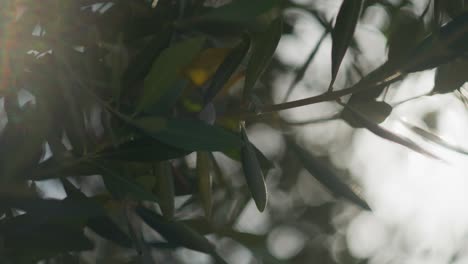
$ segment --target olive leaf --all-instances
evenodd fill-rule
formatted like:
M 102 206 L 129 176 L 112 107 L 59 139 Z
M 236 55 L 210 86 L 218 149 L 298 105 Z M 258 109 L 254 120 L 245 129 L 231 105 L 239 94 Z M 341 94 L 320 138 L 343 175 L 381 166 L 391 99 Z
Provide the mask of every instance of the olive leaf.
M 203 101 L 205 105 L 209 103 L 225 85 L 241 63 L 246 55 L 250 47 L 250 39 L 248 35 L 244 35 L 242 39 L 232 50 L 226 57 L 215 73 L 211 82 L 209 86 L 206 90 L 203 97 Z
M 332 78 L 330 84 L 330 89 L 333 85 L 335 80 L 344 56 L 348 48 L 352 41 L 354 34 L 361 12 L 364 0 L 344 0 L 341 6 L 337 16 L 335 25 L 332 31 Z
M 250 98 L 253 92 L 253 89 L 258 80 L 263 73 L 270 62 L 273 56 L 282 34 L 282 18 L 278 17 L 270 24 L 266 31 L 252 37 L 252 50 L 250 58 L 247 66 L 244 86 L 243 95 L 244 100 Z
M 241 128 L 241 133 L 244 143 L 241 149 L 241 161 L 244 173 L 249 190 L 252 196 L 259 211 L 263 212 L 267 204 L 267 197 L 268 199 L 267 189 L 262 170 L 259 162 L 257 158 L 256 153 L 252 144 L 249 140 L 246 133 L 245 128 Z
M 311 154 L 307 152 L 300 147 L 290 139 L 288 139 L 289 145 L 302 163 L 305 169 L 315 178 L 329 190 L 330 190 L 332 194 L 338 197 L 342 197 L 352 202 L 362 208 L 366 210 L 371 210 L 368 204 L 362 199 L 350 188 L 344 183 L 340 179 L 337 175 L 321 161 L 319 160 Z
M 392 111 L 392 107 L 385 102 L 381 101 L 370 100 L 372 101 L 352 101 L 347 104 L 351 106 L 357 111 L 363 115 L 369 120 L 377 124 L 381 123 L 389 116 Z M 348 108 L 344 108 L 341 114 L 341 118 L 344 120 L 350 125 L 355 128 L 360 128 L 364 127 L 362 123 L 356 120 L 355 121 L 355 116 Z
M 200 50 L 205 41 L 205 37 L 195 37 L 175 44 L 164 50 L 155 61 L 152 66 L 150 71 L 144 81 L 144 88 L 136 107 L 136 112 L 138 113 L 142 111 L 150 110 L 152 106 L 157 104 L 162 96 L 168 92 L 170 92 L 169 88 L 174 84 L 182 70 L 189 64 Z
M 449 93 L 459 89 L 464 83 L 468 81 L 468 60 L 461 58 L 453 61 L 449 63 L 439 66 L 436 71 L 434 83 L 434 86 L 431 92 L 433 94 L 440 94 Z
M 368 119 L 363 115 L 351 106 L 340 103 L 349 110 L 349 112 L 356 122 L 367 129 L 371 132 L 380 137 L 401 145 L 426 156 L 439 160 L 441 160 L 439 157 L 423 148 L 408 138 L 396 134 L 382 127 Z
M 160 215 L 146 208 L 140 206 L 135 209 L 137 214 L 143 219 L 143 221 L 160 234 L 166 239 L 168 243 L 178 246 L 182 246 L 194 250 L 209 254 L 214 257 L 217 263 L 226 263 L 216 252 L 214 246 L 204 237 L 191 228 L 181 222 L 166 219 Z
M 173 178 L 171 166 L 169 162 L 161 162 L 156 165 L 156 170 L 155 172 L 157 177 L 157 181 L 156 192 L 159 199 L 158 203 L 164 216 L 171 219 L 174 215 L 175 209 L 175 204 L 174 199 L 175 195 L 174 178 Z
M 198 183 L 198 191 L 205 213 L 206 217 L 210 218 L 211 214 L 213 201 L 212 200 L 212 180 L 210 172 L 211 171 L 210 160 L 207 152 L 198 151 L 197 154 L 196 167 Z

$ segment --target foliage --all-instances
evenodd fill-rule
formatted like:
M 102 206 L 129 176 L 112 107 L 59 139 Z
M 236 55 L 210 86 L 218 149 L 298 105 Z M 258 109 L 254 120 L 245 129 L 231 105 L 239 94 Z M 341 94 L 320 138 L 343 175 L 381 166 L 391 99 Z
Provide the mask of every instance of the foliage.
M 380 125 L 393 109 L 379 97 L 385 88 L 415 72 L 437 68 L 435 85 L 432 94 L 455 92 L 467 81 L 465 58 L 468 22 L 468 14 L 461 12 L 460 1 L 434 1 L 435 8 L 428 8 L 419 18 L 405 9 L 411 3 L 407 0 L 395 5 L 385 1 L 344 0 L 333 25 L 312 5 L 302 5 L 284 0 L 266 1 L 235 0 L 215 8 L 197 0 L 168 1 L 118 0 L 108 1 L 86 0 L 2 0 L 1 18 L 0 90 L 7 121 L 0 138 L 0 209 L 3 216 L 0 221 L 1 263 L 34 263 L 41 260 L 56 261 L 51 263 L 77 263 L 83 252 L 93 249 L 98 236 L 130 257 L 103 256 L 103 263 L 151 263 L 155 259 L 177 264 L 176 248 L 182 247 L 209 254 L 215 263 L 225 263 L 223 247 L 214 242 L 225 238 L 245 247 L 263 263 L 306 263 L 313 257 L 321 263 L 358 263 L 346 253 L 338 259 L 330 257 L 326 248 L 309 243 L 291 260 L 280 260 L 267 250 L 267 236 L 237 231 L 235 224 L 251 197 L 260 212 L 268 209 L 268 177 L 275 166 L 289 172 L 280 176 L 278 188 L 290 193 L 299 169 L 303 167 L 337 198 L 343 198 L 366 210 L 372 209 L 330 163 L 309 153 L 289 135 L 285 135 L 288 155 L 279 160 L 269 160 L 248 138 L 247 128 L 265 116 L 272 115 L 272 123 L 285 131 L 291 126 L 275 113 L 282 110 L 327 101 L 335 101 L 343 107 L 338 117 L 353 127 L 367 129 L 376 135 L 433 158 L 437 155 Z M 300 80 L 329 31 L 333 40 L 331 56 L 332 74 L 329 91 L 318 96 L 277 104 L 268 104 L 268 77 L 274 68 L 282 68 L 273 56 L 282 34 L 290 30 L 282 12 L 293 7 L 309 13 L 322 23 L 325 33 L 302 68 L 297 70 L 297 77 L 288 94 Z M 340 66 L 346 56 L 358 56 L 359 48 L 353 37 L 362 14 L 375 5 L 383 7 L 392 15 L 388 34 L 388 61 L 345 89 L 333 89 L 337 76 L 351 73 L 350 67 Z M 335 201 L 318 206 L 302 205 L 302 211 L 283 215 L 271 207 L 274 225 L 291 225 L 313 235 L 304 223 L 312 222 L 324 233 L 331 233 L 329 221 Z M 65 199 L 50 199 L 38 185 L 48 180 L 59 182 L 67 194 Z M 430 132 L 406 123 L 425 139 L 460 152 L 464 152 Z M 220 169 L 220 156 L 243 166 L 239 172 L 227 172 Z M 142 227 L 153 228 L 160 236 L 144 234 Z M 103 180 L 93 187 L 85 179 L 93 177 Z M 196 157 L 195 166 L 190 166 L 188 157 Z M 351 62 L 355 68 L 361 67 L 354 57 Z M 345 95 L 352 95 L 345 104 Z

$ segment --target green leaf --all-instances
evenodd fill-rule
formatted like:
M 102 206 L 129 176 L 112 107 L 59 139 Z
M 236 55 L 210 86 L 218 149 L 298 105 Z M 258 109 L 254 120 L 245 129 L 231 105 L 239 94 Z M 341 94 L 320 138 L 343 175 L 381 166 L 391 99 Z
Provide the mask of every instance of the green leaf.
M 244 144 L 241 150 L 241 160 L 244 173 L 248 187 L 257 207 L 260 212 L 263 212 L 266 206 L 268 197 L 267 190 L 263 174 L 258 160 L 254 149 L 247 136 L 244 128 L 242 128 L 242 139 L 244 140 Z
M 210 161 L 209 156 L 207 152 L 199 151 L 197 154 L 196 168 L 198 183 L 198 193 L 200 197 L 206 217 L 211 217 L 212 205 L 213 205 L 212 196 L 212 179 L 210 173 Z
M 80 251 L 91 250 L 94 246 L 92 242 L 84 235 L 82 230 L 77 228 L 54 224 L 43 224 L 25 232 L 22 230 L 14 230 L 6 228 L 2 228 L 2 235 L 5 246 L 5 251 L 8 252 L 8 256 L 15 260 L 15 263 L 35 263 L 41 259 L 55 256 L 61 253 L 73 251 Z M 15 220 L 23 217 L 21 216 L 13 218 Z
M 283 18 L 279 17 L 273 21 L 266 30 L 266 31 L 257 35 L 253 36 L 253 46 L 251 55 L 247 66 L 244 86 L 243 95 L 244 100 L 250 98 L 253 92 L 254 87 L 257 81 L 263 73 L 269 64 L 273 56 L 278 44 L 281 37 L 282 31 L 282 19 Z
M 109 62 L 111 71 L 111 82 L 112 94 L 118 105 L 120 102 L 120 98 L 122 90 L 122 76 L 128 66 L 129 62 L 129 53 L 124 45 L 123 40 L 123 33 L 119 34 L 117 43 L 113 46 L 109 45 L 110 51 L 108 57 Z
M 165 115 L 170 114 L 180 97 L 180 96 L 185 88 L 189 85 L 189 81 L 186 79 L 179 79 L 175 81 L 175 82 L 161 98 L 157 104 L 152 107 L 151 108 L 151 109 L 147 111 L 152 114 L 161 115 Z
M 141 206 L 136 208 L 136 212 L 143 220 L 147 224 L 161 235 L 171 244 L 182 246 L 193 250 L 203 252 L 212 255 L 216 259 L 218 263 L 225 263 L 217 254 L 213 245 L 203 236 L 183 223 L 166 219 L 160 215 Z
M 164 27 L 159 33 L 151 37 L 145 46 L 130 63 L 126 70 L 124 74 L 124 85 L 130 85 L 140 80 L 150 72 L 151 66 L 160 53 L 168 46 L 173 35 L 173 29 L 170 27 Z
M 163 51 L 153 64 L 151 69 L 144 81 L 144 87 L 140 98 L 136 108 L 136 112 L 151 110 L 152 107 L 158 104 L 163 96 L 170 91 L 170 89 L 180 75 L 181 71 L 190 63 L 199 52 L 205 42 L 205 38 L 201 37 L 196 37 L 177 43 Z
M 302 163 L 305 169 L 334 195 L 338 197 L 342 197 L 357 205 L 362 208 L 366 210 L 370 210 L 369 205 L 350 189 L 346 184 L 341 181 L 337 175 L 329 168 L 315 157 L 301 148 L 291 140 L 288 140 L 289 145 Z
M 447 64 L 443 64 L 437 68 L 435 78 L 432 94 L 443 94 L 452 92 L 459 89 L 464 83 L 468 81 L 468 62 L 465 58 L 460 58 Z
M 466 150 L 460 147 L 453 143 L 449 142 L 435 133 L 428 131 L 420 127 L 411 124 L 406 121 L 402 120 L 400 120 L 407 128 L 424 138 L 426 140 L 434 143 L 451 150 L 457 152 L 461 154 L 468 155 L 468 150 Z
M 118 225 L 107 216 L 103 217 L 96 217 L 90 218 L 86 224 L 90 229 L 100 236 L 113 242 L 120 246 L 128 248 L 132 247 L 133 243 L 129 236 L 125 233 L 122 230 Z
M 117 148 L 111 147 L 105 149 L 99 153 L 99 157 L 108 159 L 112 159 L 125 161 L 146 162 L 157 161 L 161 161 L 173 159 L 182 157 L 190 153 L 190 151 L 185 150 L 174 147 L 149 137 L 141 137 L 127 142 L 126 142 L 118 146 Z
M 367 129 L 371 132 L 380 137 L 401 145 L 426 156 L 439 160 L 441 160 L 439 157 L 421 147 L 411 140 L 405 137 L 396 134 L 376 124 L 368 119 L 359 112 L 352 107 L 347 105 L 342 104 L 349 112 L 355 121 L 359 124 Z
M 273 168 L 274 168 L 274 165 L 257 147 L 252 144 L 250 145 L 253 147 L 263 173 L 263 175 L 267 175 L 269 171 Z M 232 159 L 240 162 L 241 160 L 241 149 L 240 147 L 227 151 L 222 152 L 227 156 Z
M 44 152 L 43 145 L 49 130 L 50 120 L 45 114 L 39 106 L 33 108 L 31 104 L 27 104 L 23 108 L 17 115 L 17 121 L 12 120 L 8 122 L 0 137 L 0 181 L 6 182 L 23 177 L 28 175 L 30 169 L 36 166 Z
M 246 22 L 250 21 L 254 19 L 260 15 L 265 13 L 271 10 L 281 2 L 279 0 L 261 1 L 257 1 L 253 2 L 248 0 L 237 0 L 235 1 L 231 1 L 230 3 L 214 9 L 201 16 L 200 20 L 213 20 L 231 22 Z
M 102 161 L 95 162 L 94 165 L 102 170 L 102 176 L 105 184 L 107 188 L 113 190 L 118 194 L 116 198 L 120 199 L 122 195 L 127 194 L 134 198 L 138 200 L 147 201 L 158 202 L 158 198 L 156 196 L 132 179 L 123 175 L 124 171 L 121 167 L 119 168 L 118 164 L 107 162 Z
M 248 35 L 244 35 L 242 41 L 236 45 L 233 49 L 226 57 L 222 64 L 218 68 L 213 77 L 209 86 L 204 94 L 203 101 L 205 105 L 209 103 L 224 86 L 232 75 L 240 65 L 248 51 L 250 47 L 250 39 Z
M 171 166 L 169 162 L 161 162 L 156 166 L 157 180 L 158 178 L 156 190 L 159 200 L 159 205 L 164 216 L 169 219 L 173 217 L 175 209 L 175 204 L 174 200 L 175 194 L 174 179 L 172 174 L 172 170 Z
M 102 216 L 97 216 L 87 219 L 86 224 L 89 228 L 97 234 L 104 238 L 114 242 L 119 245 L 125 247 L 131 247 L 132 243 L 131 239 L 114 223 L 108 215 L 100 215 Z M 77 188 L 67 180 L 62 178 L 61 181 L 65 190 L 67 194 L 67 199 L 86 199 L 96 204 L 97 207 L 102 207 L 95 202 L 87 197 Z
M 335 25 L 332 31 L 332 78 L 330 83 L 330 87 L 332 87 L 335 80 L 343 58 L 353 38 L 357 23 L 359 19 L 363 4 L 363 0 L 344 0 L 340 8 L 339 12 L 337 16 Z
M 351 106 L 358 111 L 363 115 L 369 120 L 377 124 L 381 123 L 389 116 L 392 111 L 392 107 L 385 102 L 372 100 L 373 101 L 357 101 L 347 103 Z M 350 125 L 355 128 L 361 128 L 364 126 L 360 122 L 355 120 L 353 114 L 346 107 L 341 114 L 341 118 L 347 122 Z
M 82 198 L 80 199 L 66 199 L 62 200 L 48 199 L 40 199 L 32 197 L 15 196 L 4 194 L 0 194 L 0 207 L 15 208 L 25 211 L 29 214 L 36 216 L 38 220 L 46 216 L 47 219 L 52 219 L 65 222 L 70 220 L 74 221 L 77 219 L 85 219 L 96 216 L 103 215 L 104 213 L 103 209 L 90 200 Z
M 449 16 L 453 18 L 461 14 L 465 9 L 465 7 L 464 0 L 447 0 L 445 4 L 445 9 Z
M 189 151 L 219 151 L 228 150 L 239 146 L 241 142 L 238 136 L 220 127 L 206 124 L 200 120 L 169 119 L 165 121 L 165 125 L 162 125 L 161 118 L 154 118 L 154 122 L 152 122 L 152 118 L 148 117 L 143 120 L 139 119 L 135 120 L 133 123 L 146 134 L 164 143 L 174 147 Z

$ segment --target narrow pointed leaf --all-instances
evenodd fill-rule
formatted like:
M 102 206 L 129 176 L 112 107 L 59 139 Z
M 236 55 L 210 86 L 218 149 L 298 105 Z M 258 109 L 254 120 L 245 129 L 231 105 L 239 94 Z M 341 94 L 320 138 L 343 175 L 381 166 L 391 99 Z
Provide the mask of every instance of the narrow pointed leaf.
M 212 189 L 211 191 L 212 181 L 210 171 L 210 162 L 209 157 L 207 152 L 197 152 L 197 158 L 196 165 L 198 184 L 198 192 L 205 212 L 205 216 L 209 218 L 211 216 L 212 206 L 213 201 L 212 200 Z
M 90 218 L 86 224 L 91 230 L 100 236 L 106 239 L 115 243 L 120 246 L 128 248 L 132 247 L 132 241 L 128 235 L 122 231 L 122 229 L 113 221 L 107 216 L 105 217 L 98 217 Z
M 347 104 L 351 106 L 357 111 L 363 115 L 369 120 L 377 124 L 382 123 L 389 116 L 392 111 L 392 107 L 388 104 L 386 102 L 373 100 L 369 101 L 351 101 Z M 350 112 L 346 107 L 341 114 L 341 118 L 347 122 L 350 125 L 355 128 L 361 128 L 364 126 L 360 122 L 355 120 L 354 114 Z
M 301 148 L 290 140 L 289 145 L 302 163 L 305 169 L 315 178 L 331 192 L 335 196 L 344 198 L 366 210 L 371 210 L 368 204 L 363 200 L 356 194 L 344 183 L 340 179 L 332 170 L 320 161 L 315 157 Z
M 209 103 L 218 93 L 224 86 L 242 62 L 250 47 L 250 38 L 245 35 L 241 42 L 234 47 L 232 51 L 228 54 L 222 64 L 220 65 L 215 73 L 211 82 L 204 94 L 203 101 L 205 105 Z
M 173 217 L 175 209 L 175 204 L 174 199 L 175 195 L 174 178 L 173 178 L 171 166 L 169 162 L 161 162 L 156 166 L 157 170 L 156 169 L 157 176 L 157 194 L 159 198 L 159 205 L 164 216 L 169 219 Z
M 117 169 L 110 166 L 103 165 L 104 161 L 100 161 L 100 164 L 96 163 L 95 166 L 99 167 L 102 171 L 103 180 L 107 188 L 114 190 L 121 195 L 127 194 L 136 199 L 144 201 L 148 201 L 159 202 L 156 196 L 132 179 L 121 174 L 121 170 L 117 171 Z
M 367 129 L 371 132 L 380 137 L 401 145 L 426 156 L 439 160 L 442 160 L 438 156 L 426 150 L 411 140 L 405 137 L 396 134 L 376 124 L 369 120 L 356 110 L 354 108 L 347 105 L 342 105 L 348 109 L 355 121 Z
M 249 21 L 254 19 L 258 16 L 273 9 L 281 1 L 277 0 L 263 1 L 258 1 L 253 2 L 249 0 L 239 0 L 235 1 L 231 1 L 230 3 L 214 9 L 208 12 L 201 17 L 202 20 L 213 20 L 231 22 L 244 22 Z
M 282 18 L 278 16 L 269 26 L 266 31 L 257 35 L 252 39 L 253 41 L 252 45 L 253 45 L 251 56 L 247 65 L 245 81 L 243 93 L 243 98 L 248 99 L 252 95 L 254 86 L 269 64 L 273 56 L 282 34 Z
M 131 247 L 132 243 L 131 239 L 112 221 L 110 217 L 104 214 L 105 215 L 92 217 L 87 220 L 86 225 L 88 227 L 93 231 L 100 236 L 121 246 L 126 247 Z M 85 199 L 92 200 L 87 197 L 77 188 L 67 180 L 62 178 L 61 181 L 65 190 L 67 194 L 67 199 Z
M 468 155 L 468 150 L 466 150 L 458 146 L 453 143 L 449 142 L 443 138 L 436 134 L 426 130 L 422 128 L 411 124 L 406 121 L 402 120 L 400 120 L 406 127 L 415 133 L 427 140 L 434 143 L 451 150 L 457 152 L 461 154 Z
M 164 50 L 159 56 L 153 64 L 151 69 L 144 81 L 144 88 L 141 96 L 136 108 L 136 112 L 150 110 L 152 106 L 157 105 L 163 95 L 169 92 L 169 88 L 174 84 L 184 67 L 188 66 L 189 64 L 200 50 L 205 41 L 205 38 L 197 37 L 180 42 Z
M 160 118 L 147 118 L 143 120 L 138 119 L 132 122 L 146 134 L 164 143 L 184 150 L 193 151 L 219 151 L 228 150 L 239 146 L 241 142 L 238 136 L 220 127 L 213 125 L 209 125 L 199 120 L 179 119 L 169 119 L 165 121 Z
M 136 210 L 137 214 L 143 219 L 143 221 L 160 234 L 171 244 L 180 246 L 184 247 L 209 254 L 215 257 L 217 260 L 219 257 L 215 251 L 214 247 L 206 238 L 195 231 L 186 225 L 180 222 L 175 221 L 166 219 L 160 215 L 143 207 L 137 207 Z M 225 263 L 224 261 L 219 263 Z
M 125 86 L 133 83 L 147 75 L 150 70 L 152 65 L 157 58 L 160 54 L 169 44 L 173 34 L 173 29 L 170 27 L 164 27 L 157 35 L 153 36 L 137 56 L 131 61 L 123 76 Z
M 178 158 L 186 155 L 190 153 L 190 151 L 185 150 L 177 148 L 161 142 L 149 137 L 143 137 L 130 141 L 126 142 L 122 144 L 117 147 L 111 147 L 103 149 L 103 151 L 99 153 L 99 157 L 108 159 L 112 159 L 126 161 L 148 162 L 151 161 L 161 161 Z
M 260 212 L 263 212 L 266 206 L 267 202 L 267 190 L 266 185 L 262 171 L 261 167 L 258 160 L 254 149 L 247 136 L 244 127 L 241 132 L 244 143 L 241 150 L 241 161 L 244 173 L 248 187 L 257 207 Z
M 343 58 L 349 46 L 352 41 L 354 34 L 360 15 L 363 3 L 363 0 L 344 0 L 341 6 L 337 16 L 335 25 L 332 31 L 332 78 L 330 83 L 330 87 L 332 87 L 335 80 Z

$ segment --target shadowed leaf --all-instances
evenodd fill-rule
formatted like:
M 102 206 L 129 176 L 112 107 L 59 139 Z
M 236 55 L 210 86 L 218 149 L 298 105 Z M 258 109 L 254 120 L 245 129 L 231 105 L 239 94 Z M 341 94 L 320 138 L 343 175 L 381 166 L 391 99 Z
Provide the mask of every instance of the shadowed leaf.
M 121 199 L 123 195 L 127 194 L 134 198 L 138 200 L 146 201 L 150 201 L 157 202 L 158 198 L 153 194 L 135 181 L 131 178 L 124 175 L 124 170 L 115 163 L 115 167 L 110 163 L 106 163 L 103 161 L 98 162 L 100 163 L 95 162 L 95 166 L 101 169 L 104 182 L 106 186 L 113 195 L 118 194 L 116 198 Z
M 86 226 L 100 236 L 113 242 L 121 246 L 126 247 L 132 247 L 132 242 L 129 236 L 126 234 L 112 221 L 110 217 L 106 215 L 101 215 L 103 216 L 98 216 L 89 218 L 86 222 Z M 67 180 L 62 178 L 61 181 L 65 190 L 67 194 L 67 199 L 86 199 L 93 201 L 83 194 L 83 193 Z
M 206 124 L 203 122 L 198 120 L 180 119 L 170 119 L 166 120 L 159 118 L 146 118 L 143 123 L 141 119 L 136 120 L 134 124 L 146 134 L 164 143 L 174 147 L 190 151 L 219 151 L 232 149 L 240 145 L 240 139 L 234 134 L 220 127 Z
M 143 207 L 137 207 L 136 210 L 137 214 L 142 218 L 144 222 L 164 237 L 170 244 L 177 245 L 212 255 L 216 259 L 217 263 L 226 263 L 217 254 L 213 245 L 203 236 L 184 224 L 180 222 L 165 219 L 162 216 Z
M 210 173 L 210 160 L 207 152 L 203 152 L 199 151 L 201 152 L 197 152 L 197 156 L 196 167 L 198 183 L 198 192 L 205 212 L 205 216 L 209 218 L 211 215 L 213 201 L 212 200 L 212 191 L 211 189 L 212 185 L 212 181 Z
M 253 2 L 249 0 L 239 0 L 237 1 L 231 1 L 230 3 L 214 9 L 210 11 L 203 15 L 200 19 L 203 20 L 214 20 L 230 22 L 247 22 L 254 19 L 260 15 L 264 13 L 273 9 L 280 2 L 279 0 L 263 1 L 258 1 Z
M 442 65 L 437 68 L 435 77 L 434 86 L 432 92 L 434 94 L 440 94 L 449 93 L 459 89 L 464 83 L 468 81 L 468 60 L 461 58 L 448 63 Z
M 260 212 L 263 212 L 266 206 L 267 202 L 267 190 L 264 178 L 261 167 L 257 158 L 256 153 L 254 149 L 247 136 L 244 128 L 241 129 L 242 137 L 244 144 L 241 150 L 241 161 L 244 173 L 248 187 L 257 207 Z
M 174 180 L 170 163 L 168 162 L 162 162 L 157 164 L 156 168 L 157 184 L 156 190 L 159 198 L 159 205 L 164 216 L 170 219 L 174 216 L 175 206 L 174 200 L 175 194 Z

